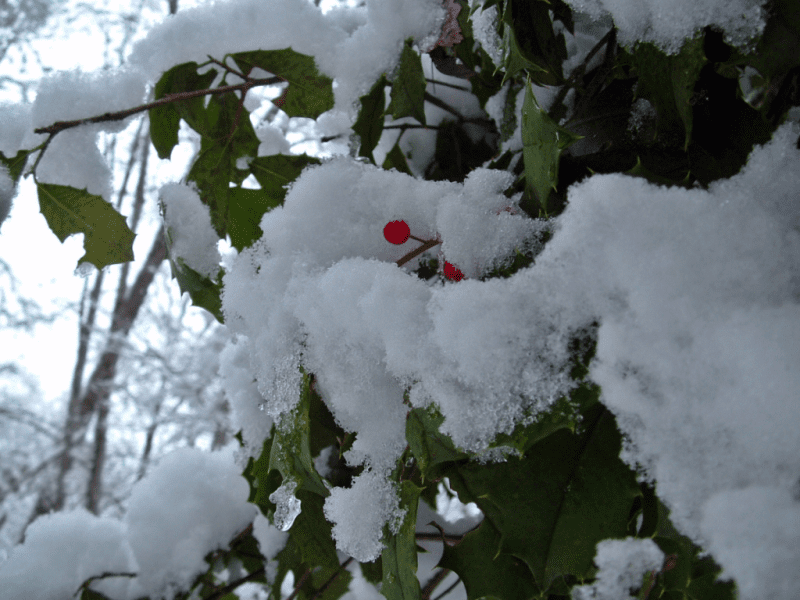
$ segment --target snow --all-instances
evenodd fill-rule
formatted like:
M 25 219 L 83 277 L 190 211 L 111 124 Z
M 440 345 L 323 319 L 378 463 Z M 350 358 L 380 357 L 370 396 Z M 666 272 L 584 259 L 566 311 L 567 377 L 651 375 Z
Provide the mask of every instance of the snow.
M 477 169 L 462 183 L 425 181 L 340 156 L 306 169 L 290 188 L 283 206 L 263 215 L 263 240 L 227 262 L 223 307 L 229 329 L 238 336 L 220 358 L 234 426 L 242 427 L 246 448 L 237 455 L 183 450 L 169 456 L 135 487 L 124 523 L 78 512 L 42 517 L 0 568 L 0 584 L 10 598 L 60 598 L 72 593 L 85 577 L 107 570 L 141 572 L 138 578 L 96 584 L 116 599 L 175 591 L 205 569 L 203 555 L 225 544 L 255 517 L 240 462 L 258 454 L 273 422 L 297 404 L 302 364 L 317 376 L 317 389 L 341 426 L 358 435 L 345 460 L 366 467 L 348 489 L 334 488 L 324 506 L 339 550 L 363 561 L 379 556 L 384 525 L 396 528 L 402 516 L 394 486 L 386 477 L 405 447 L 405 391 L 413 408 L 435 403 L 446 418 L 441 429 L 463 449 L 483 453 L 495 436 L 536 415 L 570 390 L 568 342 L 577 330 L 599 322 L 597 354 L 589 372 L 626 438 L 621 458 L 655 482 L 677 528 L 709 551 L 739 586 L 742 599 L 792 600 L 800 535 L 800 504 L 794 491 L 800 475 L 800 406 L 795 395 L 800 383 L 800 179 L 797 123 L 787 123 L 766 146 L 756 148 L 740 174 L 702 189 L 662 188 L 622 174 L 594 175 L 569 189 L 567 210 L 552 225 L 501 211 L 519 201 L 501 194 L 514 178 L 509 173 Z M 335 78 L 336 107 L 318 122 L 343 131 L 355 118 L 354 102 L 382 72 L 395 68 L 403 39 L 413 35 L 421 48 L 436 42 L 445 12 L 436 0 L 370 0 L 364 9 L 340 9 L 328 18 L 304 0 L 234 0 L 187 10 L 167 19 L 134 48 L 127 69 L 91 76 L 74 72 L 46 79 L 32 108 L 12 107 L 0 111 L 0 149 L 8 156 L 44 141 L 31 128 L 60 120 L 89 116 L 138 104 L 147 86 L 174 64 L 253 49 L 290 47 L 315 57 L 322 71 Z M 739 46 L 763 27 L 760 4 L 751 0 L 568 1 L 591 18 L 614 18 L 623 44 L 646 39 L 673 53 L 698 28 L 714 23 Z M 53 138 L 37 171 L 38 180 L 75 186 L 110 199 L 110 175 L 95 143 L 98 131 L 118 131 L 124 124 L 107 123 L 62 132 Z M 174 252 L 202 273 L 211 274 L 220 263 L 205 209 L 191 189 L 175 184 L 163 189 L 168 223 L 176 232 Z M 613 541 L 599 543 L 596 561 L 602 572 L 595 588 L 618 596 L 658 562 L 653 542 Z M 424 255 L 399 267 L 394 263 L 420 243 L 412 239 L 397 247 L 382 238 L 384 224 L 403 218 L 415 236 L 443 242 L 426 254 L 453 262 L 467 276 L 460 282 L 422 281 L 412 273 Z M 478 280 L 519 250 L 539 251 L 541 236 L 552 227 L 554 235 L 534 264 L 508 279 Z M 416 130 L 403 135 L 402 149 L 413 150 L 412 169 L 418 172 L 431 152 L 432 132 Z M 479 110 L 468 94 L 439 86 L 436 93 L 471 117 Z M 286 152 L 279 130 L 259 132 L 263 151 Z M 282 539 L 259 522 L 259 541 L 265 553 L 276 551 Z M 574 48 L 588 49 L 593 34 L 575 32 Z M 56 576 L 31 578 L 45 569 Z
M 475 519 L 483 514 L 475 503 L 471 502 L 467 504 L 462 503 L 450 487 L 449 483 L 449 479 L 445 477 L 437 486 L 436 506 L 436 510 L 444 519 L 447 523 L 456 523 L 463 519 Z
M 690 38 L 700 29 L 713 24 L 725 32 L 727 42 L 735 46 L 744 47 L 763 30 L 766 23 L 762 9 L 764 0 L 565 0 L 574 10 L 587 14 L 594 20 L 610 14 L 618 31 L 618 41 L 628 48 L 638 41 L 654 43 L 669 54 L 677 53 L 685 38 Z
M 16 191 L 13 179 L 11 177 L 7 167 L 4 165 L 0 164 L 0 227 L 9 214 Z
M 719 562 L 725 565 L 727 578 L 735 579 L 743 598 L 791 598 L 797 596 L 797 579 L 795 574 L 800 554 L 800 498 L 782 487 L 756 486 L 721 492 L 710 498 L 704 506 L 701 527 L 711 541 L 707 548 Z
M 283 549 L 288 539 L 288 533 L 280 530 L 267 520 L 263 515 L 258 514 L 253 523 L 253 535 L 259 543 L 259 549 L 262 555 L 269 561 L 273 560 L 278 553 Z
M 33 597 L 42 600 L 60 600 L 71 597 L 87 578 L 106 572 L 129 572 L 134 560 L 127 544 L 124 524 L 114 519 L 97 517 L 84 509 L 78 509 L 74 511 L 44 515 L 31 524 L 26 532 L 24 544 L 13 549 L 8 560 L 0 566 L 0 586 L 3 590 L 3 596 L 9 600 L 28 600 Z M 109 596 L 121 598 L 130 582 L 126 578 L 108 580 L 95 584 L 93 588 Z
M 169 454 L 153 470 L 134 486 L 125 518 L 129 542 L 137 560 L 139 576 L 137 580 L 146 594 L 154 596 L 183 589 L 199 574 L 208 568 L 203 558 L 209 551 L 226 546 L 231 539 L 253 521 L 257 508 L 247 502 L 249 486 L 233 462 L 231 452 L 227 450 L 213 453 L 185 448 Z
M 598 543 L 595 563 L 599 569 L 596 582 L 592 585 L 576 586 L 572 591 L 572 600 L 634 600 L 628 592 L 642 587 L 644 574 L 650 571 L 661 569 L 664 555 L 653 540 L 628 537 L 623 540 L 608 540 Z
M 333 536 L 338 550 L 351 556 L 360 562 L 371 562 L 379 557 L 383 549 L 381 538 L 384 526 L 388 524 L 392 533 L 398 533 L 406 510 L 400 509 L 395 483 L 381 474 L 367 469 L 363 473 L 354 478 L 351 488 L 333 488 L 324 505 L 324 515 L 333 525 Z
M 8 560 L 0 565 L 0 585 L 6 598 L 57 600 L 71 596 L 87 578 L 107 572 L 140 574 L 135 579 L 117 577 L 94 583 L 92 587 L 115 600 L 132 600 L 143 595 L 172 598 L 172 594 L 208 568 L 203 558 L 212 550 L 226 546 L 235 535 L 253 521 L 257 508 L 247 502 L 249 487 L 234 464 L 230 449 L 211 453 L 189 448 L 180 449 L 164 457 L 159 464 L 134 486 L 124 520 L 97 517 L 82 509 L 42 516 L 27 529 L 25 543 L 14 548 Z M 36 573 L 48 576 L 31 577 Z
M 173 259 L 182 258 L 188 266 L 195 271 L 212 279 L 216 277 L 221 259 L 217 246 L 218 236 L 212 227 L 209 208 L 201 200 L 196 191 L 187 185 L 174 183 L 162 186 L 158 195 L 164 208 L 163 214 L 171 244 L 170 251 Z

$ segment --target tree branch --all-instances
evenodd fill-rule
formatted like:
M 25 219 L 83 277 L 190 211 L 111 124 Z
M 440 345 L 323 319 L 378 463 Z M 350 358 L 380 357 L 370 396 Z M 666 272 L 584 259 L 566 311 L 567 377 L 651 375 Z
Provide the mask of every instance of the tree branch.
M 197 90 L 170 94 L 156 101 L 114 113 L 105 113 L 101 115 L 72 121 L 58 121 L 46 127 L 35 129 L 33 133 L 54 135 L 64 130 L 85 124 L 123 120 L 132 115 L 172 103 L 212 94 L 221 94 L 241 90 L 246 90 L 253 87 L 269 85 L 285 82 L 283 78 L 277 76 L 269 78 L 248 80 L 242 83 L 210 89 Z

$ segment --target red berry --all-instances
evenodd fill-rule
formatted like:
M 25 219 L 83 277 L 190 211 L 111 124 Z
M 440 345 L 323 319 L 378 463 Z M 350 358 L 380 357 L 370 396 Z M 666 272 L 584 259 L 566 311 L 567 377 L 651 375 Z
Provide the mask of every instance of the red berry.
M 453 280 L 458 281 L 463 278 L 463 273 L 456 267 L 449 262 L 445 261 L 444 269 L 444 273 L 447 278 Z
M 400 220 L 401 221 L 393 221 L 388 223 L 384 228 L 384 236 L 386 240 L 393 244 L 399 245 L 405 243 L 409 238 L 410 232 L 410 228 L 404 221 Z

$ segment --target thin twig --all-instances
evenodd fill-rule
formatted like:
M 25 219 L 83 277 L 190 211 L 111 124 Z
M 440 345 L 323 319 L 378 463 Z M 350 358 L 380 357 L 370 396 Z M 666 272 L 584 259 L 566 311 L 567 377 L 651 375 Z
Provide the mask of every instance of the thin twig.
M 312 569 L 308 568 L 301 578 L 297 585 L 295 587 L 293 591 L 285 600 L 293 600 L 297 595 L 307 579 L 311 575 Z
M 171 94 L 153 102 L 114 113 L 106 113 L 93 117 L 70 121 L 58 121 L 47 127 L 35 129 L 33 133 L 54 135 L 64 130 L 85 124 L 123 120 L 129 116 L 175 102 L 213 94 L 221 94 L 260 86 L 271 85 L 284 82 L 286 80 L 278 76 L 269 78 L 249 80 L 242 83 L 210 89 L 196 90 Z
M 430 78 L 426 78 L 426 81 L 437 85 L 441 85 L 464 91 L 470 92 L 471 90 L 467 88 L 460 86 L 435 80 Z
M 422 589 L 420 596 L 421 600 L 428 600 L 435 589 L 449 574 L 450 570 L 442 567 L 433 577 L 431 577 Z
M 441 541 L 443 540 L 455 542 L 460 542 L 464 537 L 460 535 L 446 535 L 430 533 L 419 532 L 415 534 L 415 538 L 419 540 Z
M 233 591 L 240 586 L 259 577 L 265 573 L 265 568 L 263 567 L 239 579 L 229 583 L 217 589 L 209 596 L 204 600 L 218 600 Z
M 442 242 L 439 240 L 428 240 L 421 246 L 415 250 L 407 254 L 396 262 L 397 266 L 401 266 L 412 259 L 437 245 Z
M 222 62 L 214 58 L 209 55 L 207 55 L 210 61 L 222 67 L 227 71 L 239 77 L 243 80 L 248 80 L 248 77 L 242 73 Z
M 330 578 L 312 595 L 309 600 L 314 600 L 323 594 L 338 577 L 347 567 L 354 559 L 350 557 L 341 564 L 337 571 L 332 574 Z
M 461 582 L 460 578 L 459 578 L 450 586 L 439 595 L 433 600 L 440 600 L 448 594 Z

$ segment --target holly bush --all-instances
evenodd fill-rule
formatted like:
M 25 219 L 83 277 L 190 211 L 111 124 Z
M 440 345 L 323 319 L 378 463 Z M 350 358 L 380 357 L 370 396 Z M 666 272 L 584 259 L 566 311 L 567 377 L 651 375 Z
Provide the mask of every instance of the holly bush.
M 719 29 L 704 27 L 670 56 L 650 42 L 622 47 L 612 26 L 580 64 L 567 75 L 564 30 L 574 33 L 573 11 L 563 0 L 486 0 L 469 5 L 461 0 L 449 4 L 449 29 L 429 54 L 438 73 L 463 79 L 463 93 L 474 95 L 481 107 L 506 88 L 503 120 L 468 119 L 456 112 L 434 129 L 435 150 L 422 176 L 427 180 L 462 182 L 476 166 L 513 173 L 514 181 L 504 192 L 529 218 L 552 221 L 566 208 L 568 187 L 593 173 L 623 173 L 668 187 L 703 187 L 739 172 L 754 145 L 766 143 L 799 99 L 800 59 L 784 52 L 787 43 L 799 44 L 800 12 L 790 0 L 775 0 L 764 33 L 748 52 L 728 45 Z M 384 528 L 380 558 L 361 564 L 362 573 L 389 600 L 414 600 L 432 595 L 417 582 L 416 514 L 419 501 L 434 505 L 438 484 L 446 478 L 462 502 L 474 502 L 484 514 L 483 522 L 456 543 L 442 537 L 444 552 L 438 566 L 458 574 L 470 600 L 493 598 L 508 600 L 569 598 L 573 587 L 596 581 L 595 547 L 603 540 L 629 537 L 653 540 L 666 557 L 660 569 L 649 570 L 632 591 L 640 598 L 724 599 L 737 597 L 734 583 L 715 580 L 721 567 L 673 526 L 654 486 L 643 481 L 619 458 L 623 439 L 613 414 L 600 401 L 600 388 L 586 377 L 597 339 L 597 324 L 576 333 L 570 347 L 572 390 L 535 419 L 518 423 L 511 433 L 499 434 L 489 447 L 504 450 L 501 462 L 480 461 L 439 430 L 444 418 L 435 405 L 414 408 L 407 401 L 406 446 L 392 473 L 404 518 Z M 161 159 L 171 157 L 181 120 L 201 136 L 201 146 L 187 177 L 209 210 L 214 231 L 241 252 L 259 242 L 261 216 L 283 205 L 288 185 L 321 159 L 306 155 L 255 156 L 260 145 L 243 100 L 248 88 L 278 81 L 287 84 L 275 104 L 289 116 L 315 119 L 334 106 L 333 81 L 318 70 L 313 59 L 291 49 L 257 49 L 212 58 L 206 63 L 180 63 L 164 73 L 155 87 L 155 101 L 149 109 L 150 137 Z M 306 600 L 334 600 L 346 593 L 351 576 L 338 557 L 331 525 L 323 506 L 333 486 L 347 485 L 364 467 L 350 467 L 342 457 L 353 443 L 353 431 L 344 431 L 315 387 L 315 376 L 303 368 L 297 406 L 274 425 L 259 457 L 250 459 L 243 473 L 250 486 L 250 499 L 271 522 L 279 522 L 274 493 L 290 480 L 302 505 L 270 578 L 250 527 L 207 559 L 209 568 L 181 598 L 236 598 L 235 587 L 244 582 L 263 583 L 277 599 L 284 576 L 293 571 L 298 581 L 293 595 Z M 426 127 L 425 105 L 448 106 L 428 90 L 420 48 L 409 38 L 399 51 L 399 67 L 381 75 L 362 97 L 350 140 L 351 155 L 382 169 L 412 174 L 409 155 L 399 142 L 409 130 Z M 85 233 L 85 261 L 99 267 L 132 260 L 132 235 L 121 215 L 101 198 L 67 186 L 37 183 L 41 210 L 57 237 Z M 222 321 L 223 269 L 212 279 L 170 256 L 174 277 L 195 303 Z M 475 39 L 469 14 L 495 6 L 497 10 L 496 32 L 503 45 L 499 65 Z M 463 276 L 455 265 L 429 257 L 420 262 L 415 274 L 458 285 Z M 509 277 L 534 263 L 538 250 L 517 249 L 513 261 L 484 275 L 483 280 Z M 386 243 L 402 244 L 412 236 L 428 251 L 441 241 L 415 238 L 404 221 L 386 222 Z M 401 128 L 400 138 L 379 165 L 374 152 L 385 130 Z M 312 459 L 328 446 L 337 448 L 336 467 L 323 478 Z M 29 155 L 46 145 L 1 159 L 17 182 Z M 627 125 L 643 99 L 650 103 L 652 118 L 634 132 Z M 241 563 L 240 577 L 234 582 L 216 582 L 214 572 L 237 561 Z M 539 106 L 533 85 L 559 90 L 548 111 Z M 502 149 L 518 128 L 522 147 Z M 88 587 L 81 587 L 84 600 L 104 597 Z M 229 75 L 237 74 L 246 84 L 226 88 Z M 256 68 L 274 75 L 267 80 L 250 76 Z M 739 80 L 755 72 L 746 94 Z M 261 189 L 241 187 L 251 174 Z M 570 152 L 572 146 L 591 143 L 590 151 Z M 515 122 L 518 97 L 522 102 L 521 123 Z M 399 266 L 422 253 L 397 260 Z

